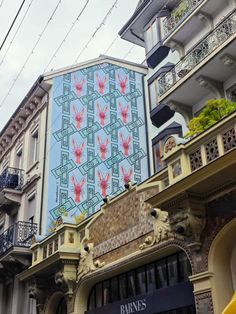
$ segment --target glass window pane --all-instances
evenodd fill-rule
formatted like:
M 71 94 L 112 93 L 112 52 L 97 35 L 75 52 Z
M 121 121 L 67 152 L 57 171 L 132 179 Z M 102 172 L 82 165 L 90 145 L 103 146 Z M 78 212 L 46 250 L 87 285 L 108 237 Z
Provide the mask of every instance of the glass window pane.
M 152 25 L 152 29 L 153 43 L 153 48 L 158 42 L 158 34 L 157 25 L 157 21 L 155 21 Z
M 96 285 L 96 307 L 101 307 L 102 305 L 102 298 L 103 300 L 102 295 L 102 284 L 100 283 Z
M 145 34 L 146 42 L 146 46 L 147 52 L 151 50 L 152 46 L 152 31 L 151 27 L 149 27 L 146 32 Z
M 177 255 L 175 255 L 167 258 L 168 270 L 169 286 L 172 286 L 178 283 L 178 268 Z
M 149 265 L 146 268 L 147 284 L 147 291 L 150 292 L 154 291 L 156 289 L 156 285 L 155 270 L 155 265 L 154 263 Z
M 136 272 L 132 271 L 127 274 L 128 276 L 128 297 L 131 297 L 136 296 L 136 292 L 135 279 L 135 273 Z
M 90 295 L 89 304 L 89 310 L 91 310 L 95 309 L 95 290 L 94 287 Z
M 103 283 L 103 304 L 106 305 L 109 303 L 110 303 L 110 284 L 109 280 L 105 281 Z
M 119 300 L 118 282 L 118 278 L 116 277 L 114 278 L 112 278 L 111 281 L 111 302 L 115 302 L 115 301 Z
M 179 255 L 179 265 L 180 279 L 181 283 L 182 281 L 186 281 L 190 280 L 188 278 L 191 274 L 191 267 L 187 257 L 186 254 L 181 252 Z
M 145 267 L 143 267 L 139 268 L 136 272 L 137 278 L 137 294 L 145 294 L 146 292 L 146 282 Z
M 150 103 L 150 106 L 151 110 L 154 109 L 157 105 L 157 101 L 156 86 L 156 81 L 152 82 L 149 86 Z
M 167 287 L 167 272 L 165 260 L 161 260 L 157 262 L 156 261 L 157 278 L 157 287 L 158 289 L 162 288 Z
M 127 288 L 126 275 L 124 274 L 120 276 L 119 277 L 119 284 L 120 298 L 121 300 L 126 298 L 128 297 L 127 294 Z

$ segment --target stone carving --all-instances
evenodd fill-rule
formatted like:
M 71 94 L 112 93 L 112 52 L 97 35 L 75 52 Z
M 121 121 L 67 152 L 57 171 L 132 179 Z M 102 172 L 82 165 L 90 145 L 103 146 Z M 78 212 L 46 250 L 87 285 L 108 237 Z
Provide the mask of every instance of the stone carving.
M 94 271 L 99 268 L 103 267 L 105 264 L 104 262 L 100 262 L 99 260 L 94 261 L 93 258 L 93 244 L 91 243 L 89 243 L 85 245 L 81 253 L 80 261 L 78 269 L 77 280 L 78 283 L 82 278 L 83 277 L 89 273 Z
M 172 136 L 168 138 L 165 143 L 165 153 L 167 153 L 172 150 L 172 149 L 176 147 L 177 143 L 176 145 L 176 139 Z
M 189 239 L 192 244 L 196 244 L 201 245 L 200 237 L 206 223 L 204 211 L 199 211 L 195 212 L 189 209 L 185 209 L 187 210 L 182 210 L 175 213 L 170 214 L 170 223 L 171 229 L 173 233 L 181 236 L 189 238 Z
M 54 279 L 57 286 L 61 286 L 60 287 L 64 292 L 66 296 L 71 297 L 73 296 L 73 291 L 75 286 L 76 280 L 76 266 L 72 264 L 73 265 L 65 265 L 63 270 L 61 270 L 56 273 L 55 274 Z M 69 266 L 69 270 L 68 268 Z
M 30 284 L 28 290 L 29 298 L 32 298 L 36 300 L 37 302 L 37 306 L 39 313 L 42 313 L 43 311 L 44 306 L 47 295 L 47 289 L 44 287 L 38 284 L 36 280 L 33 280 Z
M 170 231 L 169 219 L 168 218 L 168 213 L 159 209 L 152 209 L 150 213 L 153 218 L 153 228 L 154 232 L 153 236 L 150 236 L 146 237 L 145 242 L 139 246 L 141 250 L 154 245 L 156 243 L 158 243 L 164 240 L 168 239 Z

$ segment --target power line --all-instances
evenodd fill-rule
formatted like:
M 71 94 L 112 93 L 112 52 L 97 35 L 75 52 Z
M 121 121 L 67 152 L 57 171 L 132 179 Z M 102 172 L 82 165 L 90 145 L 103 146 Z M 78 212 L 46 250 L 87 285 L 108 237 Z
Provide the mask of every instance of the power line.
M 18 10 L 16 15 L 6 35 L 0 47 L 0 52 L 5 43 L 10 33 L 12 28 L 14 25 L 16 21 L 16 19 L 17 19 L 24 4 L 26 0 L 23 0 L 19 9 Z M 3 3 L 2 1 L 1 5 Z
M 108 47 L 104 53 L 106 55 L 110 49 L 111 49 L 114 44 L 119 37 L 119 36 L 118 34 Z
M 27 9 L 19 25 L 16 30 L 16 32 L 15 32 L 13 37 L 8 46 L 7 50 L 6 50 L 0 63 L 0 67 L 1 66 L 5 59 L 12 44 L 20 28 L 23 23 L 23 22 L 25 19 L 32 4 L 34 0 L 31 0 L 30 4 L 29 4 Z
M 14 86 L 21 74 L 24 69 L 30 58 L 34 53 L 34 51 L 37 46 L 42 38 L 42 37 L 46 30 L 48 26 L 52 20 L 58 8 L 62 1 L 63 0 L 59 0 L 51 15 L 45 25 L 42 32 L 39 34 L 38 38 L 31 51 L 27 57 L 24 63 L 13 82 L 4 98 L 3 99 L 0 104 L 0 106 L 1 108 L 7 98 L 10 94 L 10 93 Z
M 4 2 L 4 0 L 2 0 L 0 4 L 0 8 L 1 8 Z
M 61 48 L 62 46 L 65 42 L 69 35 L 72 31 L 74 27 L 79 20 L 81 16 L 85 10 L 87 6 L 88 5 L 90 0 L 86 0 L 86 2 L 82 9 L 79 13 L 76 19 L 72 23 L 72 24 L 66 34 L 62 41 L 57 48 L 50 59 L 43 72 L 45 72 L 51 63 L 53 59 L 54 59 Z
M 124 61 L 127 57 L 132 51 L 136 46 L 134 43 L 125 55 L 124 55 L 122 59 L 124 59 Z
M 117 4 L 119 0 L 116 0 L 106 14 L 102 21 L 96 29 L 90 38 L 81 50 L 77 57 L 78 58 L 76 58 L 74 63 L 77 63 L 78 61 L 78 60 L 83 53 L 87 48 L 90 43 L 93 39 L 98 31 L 104 26 L 106 21 L 108 17 L 112 12 L 114 8 Z

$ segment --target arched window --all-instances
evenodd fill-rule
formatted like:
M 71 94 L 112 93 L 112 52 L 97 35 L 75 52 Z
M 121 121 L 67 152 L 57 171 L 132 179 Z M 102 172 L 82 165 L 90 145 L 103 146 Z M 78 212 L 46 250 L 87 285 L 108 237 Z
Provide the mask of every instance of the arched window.
M 191 274 L 191 267 L 185 252 L 179 252 L 148 264 L 98 283 L 93 287 L 90 293 L 88 303 L 88 311 L 105 306 L 108 304 L 145 294 L 153 292 L 159 289 L 174 287 L 181 283 L 189 281 L 189 277 Z M 180 312 L 172 312 L 174 313 L 195 313 L 195 306 L 190 307 L 185 312 L 185 309 L 180 309 Z M 168 313 L 172 313 L 170 310 Z
M 57 309 L 55 313 L 56 314 L 67 314 L 67 305 L 66 301 L 64 297 L 62 297 L 59 302 L 57 308 Z

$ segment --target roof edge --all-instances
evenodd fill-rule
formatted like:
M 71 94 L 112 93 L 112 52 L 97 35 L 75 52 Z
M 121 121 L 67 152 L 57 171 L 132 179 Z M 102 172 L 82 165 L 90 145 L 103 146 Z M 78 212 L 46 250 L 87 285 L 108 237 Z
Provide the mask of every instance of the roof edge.
M 71 71 L 75 71 L 78 69 L 80 69 L 93 66 L 94 65 L 99 64 L 103 62 L 114 63 L 112 64 L 121 63 L 124 65 L 131 67 L 136 67 L 138 72 L 145 74 L 147 74 L 148 67 L 142 64 L 133 62 L 118 58 L 105 55 L 100 55 L 99 57 L 95 58 L 79 63 L 69 66 L 63 67 L 53 71 L 47 72 L 44 75 L 44 81 L 49 80 L 64 73 L 65 72 Z

